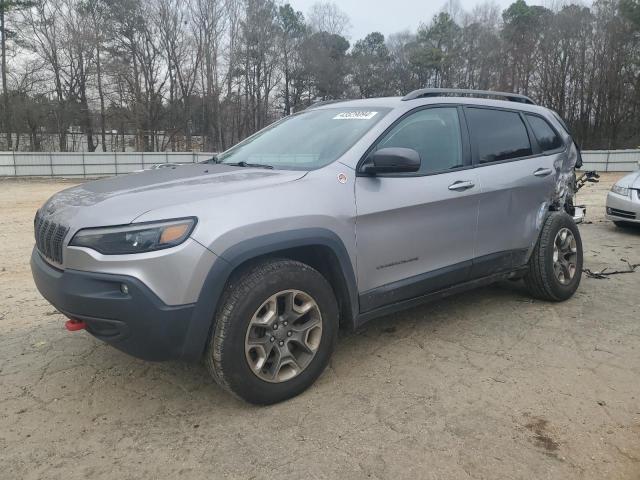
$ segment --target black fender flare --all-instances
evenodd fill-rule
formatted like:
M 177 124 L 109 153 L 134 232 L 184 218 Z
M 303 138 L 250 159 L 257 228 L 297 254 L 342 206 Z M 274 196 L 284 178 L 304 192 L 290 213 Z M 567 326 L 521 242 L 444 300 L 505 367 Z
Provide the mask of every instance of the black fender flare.
M 268 234 L 248 239 L 234 245 L 221 253 L 211 268 L 204 282 L 192 316 L 183 346 L 182 357 L 189 360 L 197 360 L 203 355 L 221 295 L 232 273 L 241 265 L 250 260 L 280 251 L 298 247 L 310 247 L 317 246 L 328 247 L 336 255 L 347 292 L 347 307 L 351 313 L 353 324 L 359 313 L 358 293 L 355 273 L 347 249 L 339 236 L 332 231 L 324 228 L 306 228 Z

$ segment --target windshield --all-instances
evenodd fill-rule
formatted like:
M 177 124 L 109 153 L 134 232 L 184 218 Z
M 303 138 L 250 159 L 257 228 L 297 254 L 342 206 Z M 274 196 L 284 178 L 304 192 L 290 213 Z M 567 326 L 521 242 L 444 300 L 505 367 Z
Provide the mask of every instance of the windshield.
M 288 117 L 266 128 L 218 156 L 216 160 L 220 163 L 229 164 L 239 164 L 243 166 L 269 166 L 282 169 L 309 170 L 320 168 L 335 161 L 350 148 L 385 115 L 389 112 L 390 108 L 331 108 L 327 109 L 310 110 Z

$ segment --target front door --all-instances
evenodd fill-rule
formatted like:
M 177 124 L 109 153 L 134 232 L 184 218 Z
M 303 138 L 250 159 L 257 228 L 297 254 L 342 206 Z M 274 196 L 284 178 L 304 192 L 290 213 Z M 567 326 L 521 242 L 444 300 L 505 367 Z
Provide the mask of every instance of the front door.
M 356 181 L 356 216 L 357 266 L 361 308 L 363 312 L 411 298 L 464 281 L 469 278 L 472 263 L 478 212 L 478 181 L 473 169 L 469 169 L 470 158 L 468 146 L 460 121 L 461 110 L 454 106 L 425 108 L 406 116 L 379 140 L 374 149 L 393 147 L 413 148 L 421 155 L 421 169 L 418 173 L 395 175 L 359 176 Z

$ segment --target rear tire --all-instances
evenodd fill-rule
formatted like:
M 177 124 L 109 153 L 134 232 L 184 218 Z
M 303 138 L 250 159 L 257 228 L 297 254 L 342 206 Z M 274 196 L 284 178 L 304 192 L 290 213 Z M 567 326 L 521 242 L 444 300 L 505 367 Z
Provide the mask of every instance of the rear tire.
M 231 279 L 222 296 L 213 331 L 205 356 L 207 368 L 219 385 L 236 396 L 250 403 L 266 405 L 276 403 L 298 395 L 315 382 L 327 365 L 335 345 L 338 331 L 338 307 L 332 288 L 323 275 L 308 265 L 287 259 L 270 259 L 253 266 Z
M 581 278 L 583 263 L 583 249 L 579 230 L 572 218 L 564 212 L 551 212 L 547 217 L 542 228 L 539 239 L 532 253 L 529 263 L 529 270 L 524 278 L 525 284 L 531 295 L 542 300 L 559 302 L 566 300 L 573 296 L 579 285 Z

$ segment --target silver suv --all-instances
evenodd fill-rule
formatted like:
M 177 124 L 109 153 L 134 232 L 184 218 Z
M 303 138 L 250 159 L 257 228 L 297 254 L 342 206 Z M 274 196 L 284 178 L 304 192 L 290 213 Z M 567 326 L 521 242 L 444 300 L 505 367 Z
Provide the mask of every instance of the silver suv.
M 42 295 L 68 317 L 67 329 L 83 329 L 123 351 L 148 360 L 203 359 L 219 385 L 250 402 L 266 405 L 295 396 L 311 385 L 327 365 L 340 327 L 355 329 L 374 318 L 427 301 L 505 279 L 523 279 L 533 296 L 554 302 L 569 299 L 579 286 L 583 261 L 580 235 L 572 217 L 576 166 L 581 156 L 561 118 L 521 95 L 477 91 L 421 89 L 401 98 L 378 98 L 320 104 L 275 123 L 208 162 L 153 170 L 84 184 L 57 193 L 38 210 L 35 220 L 36 246 L 30 259 L 35 282 Z

